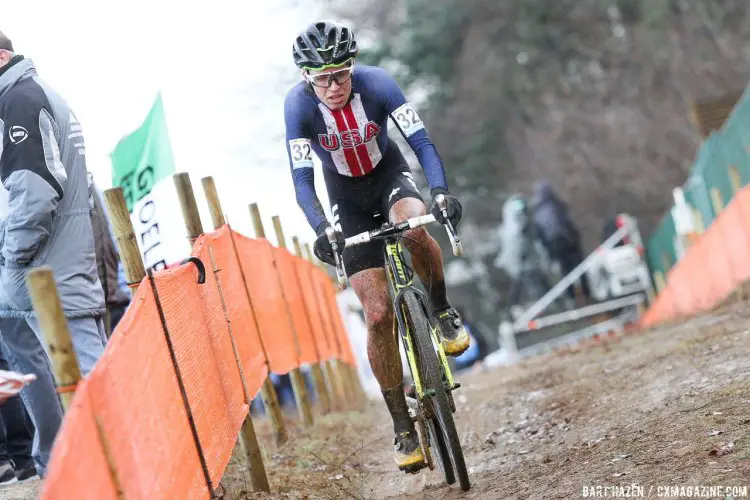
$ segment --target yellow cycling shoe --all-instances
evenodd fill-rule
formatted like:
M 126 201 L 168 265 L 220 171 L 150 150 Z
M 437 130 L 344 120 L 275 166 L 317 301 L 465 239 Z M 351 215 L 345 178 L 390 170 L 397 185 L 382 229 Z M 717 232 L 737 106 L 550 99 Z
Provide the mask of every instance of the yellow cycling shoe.
M 427 465 L 420 445 L 418 436 L 415 431 L 398 433 L 394 438 L 394 459 L 399 469 L 409 472 L 418 470 Z
M 446 355 L 456 357 L 466 351 L 470 346 L 470 337 L 458 312 L 454 308 L 450 307 L 446 309 L 435 313 L 434 314 L 438 324 L 442 347 Z

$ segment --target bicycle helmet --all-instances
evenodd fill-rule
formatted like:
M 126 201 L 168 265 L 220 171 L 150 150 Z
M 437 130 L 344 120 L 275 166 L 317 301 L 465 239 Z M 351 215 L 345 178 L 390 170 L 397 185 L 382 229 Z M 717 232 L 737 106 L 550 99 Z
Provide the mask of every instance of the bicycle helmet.
M 358 55 L 358 47 L 352 31 L 341 24 L 333 21 L 318 21 L 309 26 L 297 36 L 293 46 L 293 56 L 295 64 L 300 68 L 305 70 L 318 69 L 341 65 L 354 58 Z

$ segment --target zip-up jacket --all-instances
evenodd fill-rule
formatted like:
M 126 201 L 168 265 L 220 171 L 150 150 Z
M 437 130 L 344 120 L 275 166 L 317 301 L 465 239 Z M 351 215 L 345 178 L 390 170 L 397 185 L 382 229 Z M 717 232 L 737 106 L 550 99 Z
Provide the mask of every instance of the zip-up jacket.
M 97 273 L 83 134 L 80 124 L 64 100 L 39 79 L 32 61 L 16 55 L 7 66 L 0 68 L 0 132 L 2 139 L 0 150 L 0 179 L 5 203 L 0 206 L 0 317 L 27 317 L 35 315 L 25 283 L 26 274 L 34 267 L 48 264 L 52 269 L 65 313 L 68 318 L 94 317 L 104 314 L 104 293 Z

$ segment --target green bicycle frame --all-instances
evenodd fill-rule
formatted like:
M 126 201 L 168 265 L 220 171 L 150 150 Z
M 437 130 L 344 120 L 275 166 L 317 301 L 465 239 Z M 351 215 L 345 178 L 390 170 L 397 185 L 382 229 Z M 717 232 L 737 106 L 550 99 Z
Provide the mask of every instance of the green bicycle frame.
M 393 305 L 399 327 L 401 338 L 415 385 L 417 396 L 421 401 L 425 394 L 417 364 L 417 357 L 415 353 L 413 335 L 417 332 L 411 332 L 409 324 L 407 320 L 408 312 L 404 298 L 405 292 L 413 293 L 422 299 L 420 303 L 424 304 L 424 294 L 413 285 L 413 273 L 409 272 L 404 260 L 403 248 L 400 241 L 388 238 L 385 242 L 385 259 L 387 273 L 393 297 Z M 445 354 L 434 326 L 430 321 L 431 338 L 438 351 L 440 360 L 446 377 L 449 390 L 454 384 L 452 374 Z

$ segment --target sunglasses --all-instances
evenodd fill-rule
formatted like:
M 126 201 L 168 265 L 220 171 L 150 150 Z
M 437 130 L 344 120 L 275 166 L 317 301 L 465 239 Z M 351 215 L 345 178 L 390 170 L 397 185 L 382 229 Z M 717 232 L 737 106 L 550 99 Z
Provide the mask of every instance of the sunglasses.
M 306 73 L 305 76 L 306 80 L 311 84 L 317 87 L 326 88 L 330 87 L 334 80 L 339 85 L 341 85 L 350 79 L 353 71 L 353 64 L 351 64 L 347 67 L 336 71 L 319 74 L 312 74 Z

